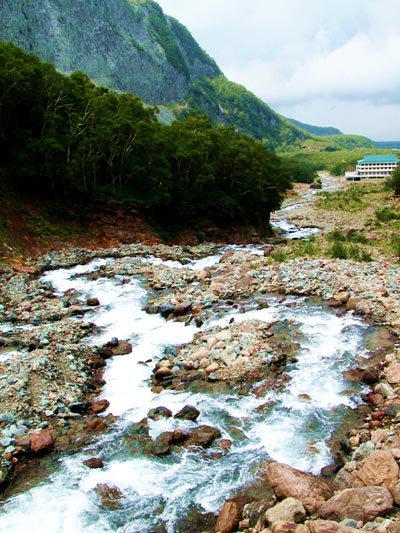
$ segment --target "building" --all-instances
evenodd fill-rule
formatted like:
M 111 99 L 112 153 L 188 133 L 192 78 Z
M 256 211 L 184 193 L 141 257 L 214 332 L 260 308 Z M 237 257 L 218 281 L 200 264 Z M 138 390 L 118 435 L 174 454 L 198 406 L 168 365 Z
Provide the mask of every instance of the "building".
M 389 154 L 384 154 L 382 155 L 366 155 L 360 160 L 357 163 L 355 171 L 345 173 L 346 179 L 352 181 L 360 181 L 361 179 L 374 178 L 384 178 L 389 177 L 397 166 L 399 161 L 397 155 Z

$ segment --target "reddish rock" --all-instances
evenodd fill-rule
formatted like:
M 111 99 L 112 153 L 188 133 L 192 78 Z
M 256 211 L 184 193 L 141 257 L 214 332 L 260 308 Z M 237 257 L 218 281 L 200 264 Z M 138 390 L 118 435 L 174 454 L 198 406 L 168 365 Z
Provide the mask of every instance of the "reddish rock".
M 173 376 L 173 372 L 170 368 L 164 367 L 159 367 L 155 372 L 154 377 L 156 381 L 160 382 L 172 376 Z
M 352 528 L 340 523 L 334 521 L 320 520 L 311 521 L 306 523 L 308 530 L 312 533 L 358 533 L 361 531 L 358 529 Z
M 109 406 L 110 404 L 108 400 L 104 399 L 96 401 L 92 405 L 92 412 L 97 414 L 98 413 L 104 412 Z
M 100 305 L 98 298 L 94 297 L 89 297 L 88 299 L 87 297 L 86 304 L 89 306 L 95 307 Z
M 102 460 L 100 458 L 94 457 L 84 461 L 84 464 L 88 467 L 92 469 L 96 469 L 103 468 L 104 464 Z
M 94 418 L 84 425 L 84 428 L 89 431 L 95 431 L 99 432 L 103 431 L 106 427 L 104 420 L 98 417 Z
M 332 491 L 328 485 L 321 479 L 311 474 L 302 472 L 285 464 L 274 462 L 270 462 L 267 467 L 267 480 L 272 487 L 277 498 L 282 499 L 291 497 L 301 501 L 308 513 L 314 514 L 324 502 L 332 496 Z
M 175 316 L 182 316 L 188 314 L 192 307 L 192 303 L 190 302 L 182 302 L 184 303 L 177 304 L 174 308 L 174 312 Z
M 44 430 L 37 432 L 30 434 L 30 447 L 33 454 L 40 454 L 53 451 L 55 446 L 55 440 L 54 436 L 52 432 L 48 430 Z
M 297 528 L 297 524 L 295 522 L 285 521 L 276 521 L 271 527 L 272 532 L 275 533 L 295 533 Z
M 357 310 L 363 300 L 359 297 L 351 297 L 347 300 L 346 304 L 346 308 L 349 310 Z
M 374 407 L 379 407 L 384 404 L 385 399 L 384 398 L 381 394 L 377 394 L 370 392 L 372 393 L 369 393 L 364 396 L 364 400 Z
M 219 514 L 215 527 L 215 532 L 224 533 L 232 533 L 237 530 L 241 516 L 241 509 L 235 501 L 227 501 L 223 506 Z
M 214 440 L 221 437 L 221 432 L 216 428 L 206 425 L 202 425 L 195 429 L 190 432 L 188 438 L 187 443 L 190 447 L 190 445 L 200 446 L 205 448 L 210 447 Z
M 371 418 L 374 420 L 382 420 L 385 416 L 385 412 L 381 411 L 378 411 L 371 413 Z
M 363 462 L 363 466 L 355 475 L 355 479 L 359 482 L 359 486 L 382 486 L 388 489 L 396 485 L 399 477 L 399 468 L 390 450 L 374 450 Z
M 391 511 L 394 503 L 393 498 L 389 491 L 385 487 L 369 486 L 358 488 L 346 489 L 340 492 L 331 498 L 320 507 L 318 514 L 321 518 L 331 520 L 340 521 L 346 518 L 357 520 L 364 522 L 373 521 L 375 518 Z
M 124 355 L 128 354 L 132 352 L 132 345 L 128 342 L 123 341 L 119 341 L 117 346 L 111 348 L 112 354 L 115 356 L 120 355 Z
M 95 488 L 96 492 L 101 496 L 101 504 L 106 507 L 112 510 L 118 509 L 120 507 L 119 500 L 124 496 L 120 489 L 114 486 L 110 486 L 106 484 L 98 484 Z

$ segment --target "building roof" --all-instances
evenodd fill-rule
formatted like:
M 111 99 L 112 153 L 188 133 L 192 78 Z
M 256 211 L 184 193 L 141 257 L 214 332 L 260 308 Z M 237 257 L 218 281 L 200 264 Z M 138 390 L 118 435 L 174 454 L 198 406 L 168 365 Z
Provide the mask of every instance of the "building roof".
M 396 154 L 384 154 L 382 155 L 364 155 L 363 159 L 359 160 L 358 163 L 396 163 L 399 161 Z

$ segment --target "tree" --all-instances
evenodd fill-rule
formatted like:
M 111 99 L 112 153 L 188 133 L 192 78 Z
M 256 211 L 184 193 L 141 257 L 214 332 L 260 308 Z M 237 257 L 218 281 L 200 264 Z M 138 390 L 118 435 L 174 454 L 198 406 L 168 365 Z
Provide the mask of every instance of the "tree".
M 387 178 L 386 183 L 389 189 L 394 190 L 393 191 L 396 196 L 400 196 L 400 164 L 398 164 L 391 176 Z

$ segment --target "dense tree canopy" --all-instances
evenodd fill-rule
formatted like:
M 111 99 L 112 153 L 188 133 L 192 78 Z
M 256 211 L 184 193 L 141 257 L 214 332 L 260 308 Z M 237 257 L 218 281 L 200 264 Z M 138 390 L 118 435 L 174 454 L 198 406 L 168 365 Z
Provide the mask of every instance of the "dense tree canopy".
M 207 116 L 191 115 L 166 127 L 157 120 L 157 109 L 145 107 L 139 98 L 129 94 L 119 94 L 97 86 L 83 73 L 77 72 L 68 77 L 61 74 L 50 64 L 42 63 L 34 56 L 25 53 L 10 43 L 0 43 L 0 142 L 1 164 L 7 166 L 18 190 L 43 195 L 69 196 L 106 194 L 131 199 L 161 224 L 181 224 L 206 217 L 223 224 L 248 223 L 259 226 L 266 225 L 271 211 L 279 209 L 284 193 L 290 185 L 289 174 L 278 158 L 258 142 L 227 127 L 213 127 Z

